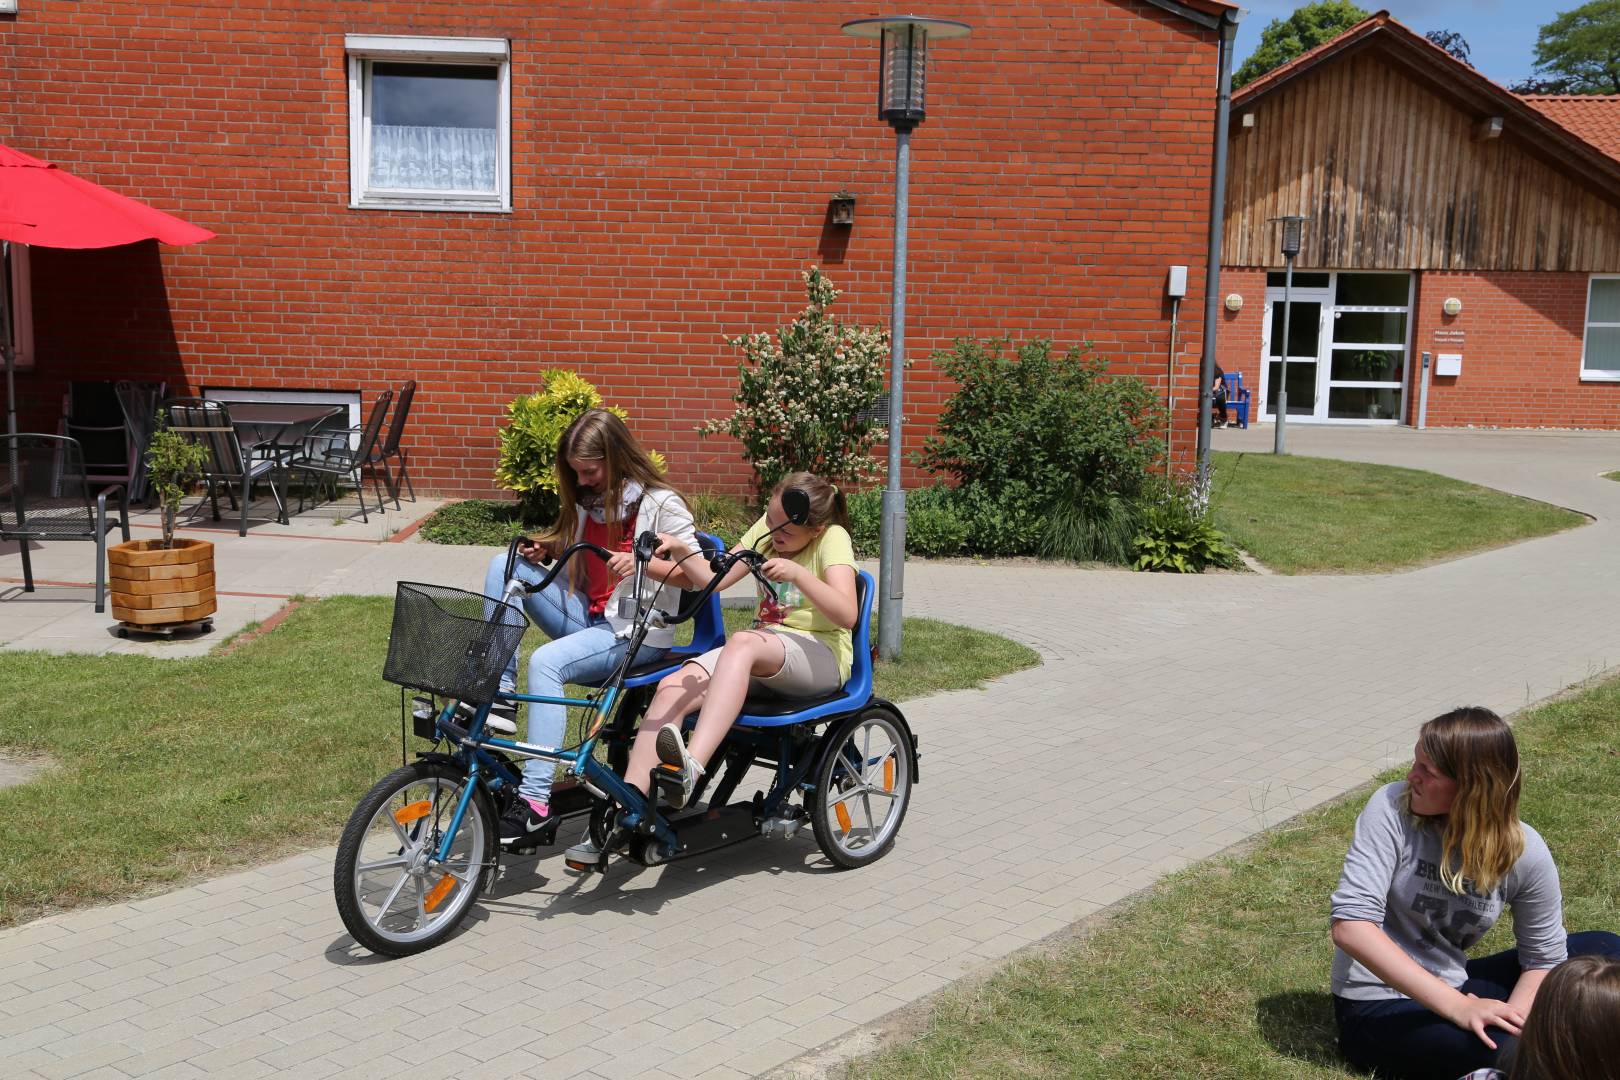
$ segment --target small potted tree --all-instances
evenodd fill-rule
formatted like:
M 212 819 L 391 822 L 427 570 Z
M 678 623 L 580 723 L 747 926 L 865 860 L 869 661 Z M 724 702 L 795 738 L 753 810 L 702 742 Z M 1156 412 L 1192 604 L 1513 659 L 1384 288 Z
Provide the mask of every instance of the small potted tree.
M 200 625 L 206 630 L 216 609 L 213 550 L 211 541 L 174 537 L 177 513 L 191 477 L 205 465 L 207 451 L 168 427 L 166 411 L 160 410 L 146 456 L 146 475 L 151 488 L 159 497 L 162 538 L 131 541 L 108 548 L 112 612 L 120 622 L 119 636 L 126 636 L 130 629 L 168 634 L 184 626 Z

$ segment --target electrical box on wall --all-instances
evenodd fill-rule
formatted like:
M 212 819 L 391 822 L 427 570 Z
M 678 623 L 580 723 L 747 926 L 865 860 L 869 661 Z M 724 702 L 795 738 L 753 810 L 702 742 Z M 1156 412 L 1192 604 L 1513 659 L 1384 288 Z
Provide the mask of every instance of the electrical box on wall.
M 1460 376 L 1462 359 L 1461 354 L 1437 354 L 1434 374 L 1439 377 L 1451 377 Z
M 18 12 L 18 0 L 0 0 L 0 14 L 13 14 Z
M 1169 276 L 1167 288 L 1167 295 L 1172 298 L 1184 298 L 1187 290 L 1187 279 L 1188 267 L 1184 265 L 1172 265 L 1169 269 Z

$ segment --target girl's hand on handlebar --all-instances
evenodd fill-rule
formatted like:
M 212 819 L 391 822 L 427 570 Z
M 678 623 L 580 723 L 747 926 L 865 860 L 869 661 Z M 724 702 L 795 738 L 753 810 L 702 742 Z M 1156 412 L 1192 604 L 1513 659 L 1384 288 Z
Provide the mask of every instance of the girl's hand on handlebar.
M 534 565 L 542 563 L 551 562 L 555 557 L 556 552 L 550 544 L 529 538 L 519 540 L 517 548 L 517 554 L 526 561 Z
M 775 582 L 795 582 L 803 574 L 807 572 L 807 568 L 793 560 L 782 558 L 773 558 L 764 562 L 760 569 L 766 578 Z
M 635 559 L 633 552 L 614 552 L 606 563 L 608 569 L 616 578 L 625 578 L 634 572 Z
M 689 556 L 693 551 L 686 544 L 671 534 L 661 532 L 657 534 L 660 543 L 653 554 L 658 557 L 677 562 Z

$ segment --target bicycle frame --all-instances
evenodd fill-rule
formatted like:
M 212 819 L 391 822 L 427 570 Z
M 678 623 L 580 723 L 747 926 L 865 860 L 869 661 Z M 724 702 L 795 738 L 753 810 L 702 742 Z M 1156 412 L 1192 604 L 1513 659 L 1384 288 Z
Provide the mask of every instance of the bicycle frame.
M 625 679 L 649 627 L 652 609 L 642 610 L 639 603 L 626 654 L 597 695 L 585 699 L 512 693 L 497 694 L 499 703 L 534 703 L 592 709 L 586 736 L 576 748 L 546 747 L 492 736 L 484 729 L 492 705 L 478 707 L 464 735 L 453 721 L 459 702 L 449 700 L 435 720 L 438 733 L 458 748 L 458 756 L 465 756 L 469 780 L 435 857 L 441 862 L 448 857 L 475 788 L 487 774 L 495 774 L 498 784 L 519 782 L 488 750 L 497 750 L 527 759 L 546 760 L 566 764 L 570 775 L 582 778 L 587 784 L 616 801 L 625 811 L 619 822 L 626 829 L 638 829 L 645 821 L 666 853 L 673 853 L 678 842 L 668 822 L 656 810 L 656 799 L 646 796 L 593 756 L 601 734 L 623 696 Z M 586 542 L 569 546 L 536 589 L 544 587 L 578 551 L 587 549 L 605 557 L 608 553 Z M 513 548 L 509 554 L 507 584 L 501 601 L 509 603 L 518 592 L 531 588 L 511 574 Z M 645 561 L 637 557 L 631 595 L 639 598 L 644 580 Z M 684 616 L 671 621 L 685 621 L 719 581 L 718 574 Z

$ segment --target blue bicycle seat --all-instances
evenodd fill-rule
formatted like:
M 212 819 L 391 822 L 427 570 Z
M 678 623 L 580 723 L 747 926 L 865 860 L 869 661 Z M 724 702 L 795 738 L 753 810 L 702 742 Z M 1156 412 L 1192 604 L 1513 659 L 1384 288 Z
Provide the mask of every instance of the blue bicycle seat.
M 872 696 L 872 657 L 870 641 L 870 620 L 875 581 L 865 570 L 857 570 L 858 619 L 852 633 L 854 650 L 850 677 L 841 690 L 821 697 L 805 699 L 779 699 L 749 698 L 744 703 L 744 710 L 735 725 L 753 728 L 773 728 L 819 720 L 852 712 L 864 706 Z

